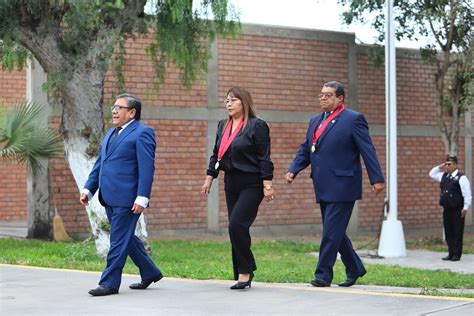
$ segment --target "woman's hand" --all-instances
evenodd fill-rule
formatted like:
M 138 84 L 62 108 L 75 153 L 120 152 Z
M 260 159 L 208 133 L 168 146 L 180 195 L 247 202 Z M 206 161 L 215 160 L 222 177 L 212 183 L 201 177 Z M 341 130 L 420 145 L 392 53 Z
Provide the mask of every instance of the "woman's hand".
M 201 193 L 203 196 L 207 196 L 209 194 L 212 184 L 213 178 L 211 176 L 207 176 L 201 189 Z
M 270 202 L 275 198 L 273 186 L 271 181 L 265 180 L 263 182 L 264 186 L 263 190 L 264 194 L 264 199 L 265 197 L 266 202 Z

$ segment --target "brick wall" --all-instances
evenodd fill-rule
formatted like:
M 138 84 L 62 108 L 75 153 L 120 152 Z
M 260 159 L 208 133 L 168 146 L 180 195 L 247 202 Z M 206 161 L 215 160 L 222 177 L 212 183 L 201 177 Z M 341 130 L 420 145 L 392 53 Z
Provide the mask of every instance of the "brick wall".
M 126 52 L 124 68 L 125 84 L 126 91 L 133 91 L 133 93 L 139 95 L 145 104 L 153 104 L 153 106 L 197 107 L 204 107 L 207 102 L 207 92 L 204 79 L 199 77 L 188 92 L 181 84 L 180 75 L 177 69 L 172 65 L 167 66 L 165 83 L 161 85 L 158 94 L 154 87 L 156 75 L 155 74 L 153 63 L 147 56 L 144 49 L 150 42 L 150 38 L 139 36 L 135 41 L 129 40 L 125 43 L 124 47 Z M 109 70 L 106 77 L 105 84 L 105 91 L 104 100 L 111 101 L 116 94 L 117 88 L 115 83 L 113 71 Z
M 351 69 L 349 54 L 354 51 L 354 44 L 335 35 L 335 39 L 316 31 L 318 36 L 299 37 L 271 33 L 271 28 L 261 27 L 265 32 L 247 32 L 238 40 L 218 39 L 214 60 L 217 71 L 217 78 L 205 77 L 198 80 L 189 91 L 181 87 L 178 70 L 171 66 L 166 72 L 166 82 L 157 94 L 153 87 L 154 73 L 152 65 L 142 48 L 150 42 L 144 36 L 127 42 L 124 70 L 127 90 L 141 96 L 148 114 L 143 121 L 155 129 L 158 145 L 156 156 L 156 169 L 150 207 L 146 214 L 150 233 L 166 230 L 207 230 L 208 200 L 199 195 L 208 161 L 208 136 L 214 141 L 215 129 L 216 113 L 224 119 L 226 113 L 218 108 L 230 86 L 243 86 L 251 92 L 258 112 L 271 125 L 272 157 L 275 167 L 274 183 L 277 199 L 271 203 L 262 203 L 255 226 L 313 224 L 321 224 L 319 208 L 316 204 L 308 169 L 303 171 L 292 185 L 287 185 L 284 180 L 285 173 L 304 137 L 310 116 L 306 112 L 315 113 L 319 111 L 317 96 L 323 82 L 336 79 L 344 84 L 350 104 L 367 117 L 375 146 L 384 171 L 386 162 L 384 127 L 385 121 L 385 104 L 384 69 L 374 69 L 363 48 L 356 46 L 355 69 Z M 441 215 L 438 203 L 438 185 L 428 177 L 429 169 L 444 159 L 444 148 L 439 136 L 414 135 L 402 134 L 398 139 L 399 187 L 398 216 L 406 229 L 441 227 Z M 432 67 L 423 63 L 421 59 L 400 53 L 397 59 L 397 99 L 398 123 L 402 131 L 415 127 L 423 129 L 436 127 L 435 98 Z M 78 204 L 78 189 L 62 155 L 51 160 L 51 199 L 52 209 L 56 205 L 68 231 L 72 233 L 88 233 L 90 229 L 85 210 Z M 15 186 L 6 186 L 13 181 L 3 175 L 0 180 L 1 202 L 13 208 L 0 212 L 0 220 L 26 219 L 26 178 L 24 169 L 1 162 L 0 171 L 14 170 Z M 364 169 L 364 198 L 359 204 L 358 229 L 363 232 L 378 231 L 382 219 L 384 195 L 373 195 Z M 22 100 L 25 96 L 4 83 L 15 80 L 24 92 L 25 72 L 7 74 L 0 71 L 0 100 Z M 218 227 L 224 229 L 228 225 L 222 173 L 219 179 L 219 194 Z M 105 102 L 112 102 L 118 88 L 114 85 L 113 71 L 109 71 L 105 79 Z M 285 118 L 294 113 L 304 113 L 304 118 L 293 121 Z M 459 146 L 460 162 L 464 164 L 464 139 Z M 357 90 L 352 101 L 349 86 Z M 212 91 L 217 92 L 216 100 L 209 99 Z M 59 118 L 55 118 L 54 125 L 59 124 Z M 161 112 L 152 111 L 164 108 Z
M 347 58 L 347 43 L 341 43 L 263 36 L 244 35 L 240 40 L 219 39 L 218 46 L 218 88 L 220 100 L 224 99 L 228 88 L 235 86 L 247 87 L 251 92 L 255 104 L 258 109 L 286 110 L 295 111 L 308 111 L 313 112 L 317 103 L 315 91 L 319 91 L 321 83 L 336 78 L 347 78 L 347 63 L 341 62 Z M 342 80 L 342 84 L 347 84 L 347 80 Z
M 26 186 L 26 167 L 9 162 L 0 160 L 0 201 L 3 206 L 0 212 L 0 221 L 24 221 L 27 219 L 26 196 L 27 187 Z M 0 70 L 0 102 L 7 106 L 10 106 L 15 103 L 25 101 L 26 95 L 26 74 L 25 70 L 20 71 L 16 70 L 11 72 L 5 72 Z
M 26 97 L 26 70 L 20 70 L 22 71 L 15 70 L 11 72 L 7 72 L 0 70 L 0 103 L 7 105 L 11 105 L 17 102 L 21 102 L 25 101 Z

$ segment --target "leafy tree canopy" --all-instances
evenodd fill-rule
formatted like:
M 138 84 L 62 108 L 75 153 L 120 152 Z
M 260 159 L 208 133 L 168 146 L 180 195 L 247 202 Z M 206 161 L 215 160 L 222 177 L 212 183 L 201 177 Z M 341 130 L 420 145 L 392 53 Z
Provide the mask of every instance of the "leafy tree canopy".
M 234 13 L 227 0 L 201 0 L 194 10 L 192 0 L 152 0 L 147 4 L 147 0 L 0 0 L 0 48 L 3 69 L 11 70 L 15 67 L 21 67 L 25 64 L 29 52 L 42 52 L 34 55 L 49 75 L 49 82 L 52 87 L 57 87 L 79 66 L 97 66 L 107 70 L 114 48 L 118 51 L 117 58 L 123 53 L 123 42 L 128 38 L 154 30 L 154 40 L 147 48 L 147 52 L 154 61 L 159 79 L 163 80 L 166 61 L 171 61 L 181 69 L 183 83 L 188 87 L 200 71 L 206 69 L 208 55 L 203 38 L 213 39 L 217 33 L 226 33 L 235 34 L 239 28 L 238 18 Z M 92 49 L 102 44 L 101 49 Z M 54 43 L 48 47 L 43 43 Z M 206 19 L 212 13 L 213 19 Z M 110 38 L 113 45 L 108 45 Z
M 474 34 L 473 3 L 469 0 L 393 0 L 396 39 L 420 40 L 421 37 L 428 40 L 427 44 L 419 50 L 424 60 L 435 65 L 436 69 L 434 76 L 438 100 L 438 123 L 441 130 L 447 153 L 456 155 L 459 130 L 459 116 L 464 112 L 470 109 L 474 100 L 474 92 L 473 81 L 474 73 L 473 69 L 474 49 L 472 39 Z M 357 22 L 367 23 L 367 17 L 373 18 L 372 25 L 379 34 L 378 39 L 379 43 L 383 42 L 385 34 L 385 0 L 337 0 L 348 9 L 343 15 L 343 19 L 346 24 Z M 383 50 L 372 49 L 371 53 L 374 59 L 380 63 L 383 59 Z

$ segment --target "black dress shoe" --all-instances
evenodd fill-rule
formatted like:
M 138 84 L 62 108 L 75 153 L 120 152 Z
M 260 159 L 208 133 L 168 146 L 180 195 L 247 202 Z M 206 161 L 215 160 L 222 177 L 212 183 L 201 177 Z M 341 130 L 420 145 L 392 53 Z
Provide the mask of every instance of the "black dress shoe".
M 229 288 L 232 290 L 238 290 L 248 288 L 246 287 L 251 288 L 251 283 L 253 279 L 253 273 L 250 273 L 249 276 L 249 280 L 243 282 L 239 281 Z
M 310 283 L 314 286 L 317 287 L 330 287 L 331 283 L 323 280 L 322 279 L 318 279 L 316 278 L 312 280 L 311 281 Z
M 364 276 L 366 273 L 365 271 L 364 273 L 358 276 L 358 277 L 352 278 L 348 278 L 343 282 L 339 283 L 338 286 L 345 287 L 349 287 L 355 284 L 359 277 L 360 277 Z
M 162 279 L 163 277 L 163 275 L 161 273 L 160 275 L 152 279 L 142 280 L 142 281 L 138 283 L 134 283 L 130 285 L 129 286 L 130 289 L 138 289 L 142 290 L 147 288 L 151 283 L 156 282 Z
M 349 287 L 355 284 L 358 278 L 349 278 L 347 279 L 343 282 L 339 283 L 338 286 L 343 287 Z
M 451 260 L 452 258 L 452 256 L 450 255 L 447 256 L 442 258 L 442 260 Z
M 454 261 L 460 261 L 460 257 L 456 256 L 454 256 L 449 260 Z
M 93 296 L 105 296 L 114 294 L 118 294 L 118 289 L 116 289 L 110 288 L 104 285 L 101 285 L 95 289 L 90 290 L 88 293 Z

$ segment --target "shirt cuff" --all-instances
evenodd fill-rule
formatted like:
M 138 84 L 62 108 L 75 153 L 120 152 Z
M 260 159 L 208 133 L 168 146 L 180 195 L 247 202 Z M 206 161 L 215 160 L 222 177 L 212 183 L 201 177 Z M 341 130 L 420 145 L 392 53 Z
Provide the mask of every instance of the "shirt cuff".
M 88 196 L 88 200 L 91 201 L 93 197 L 93 196 L 89 190 L 85 188 L 81 190 L 81 194 L 86 194 Z
M 149 198 L 141 196 L 137 196 L 136 201 L 135 199 L 135 203 L 143 207 L 143 208 L 147 208 L 149 203 Z

